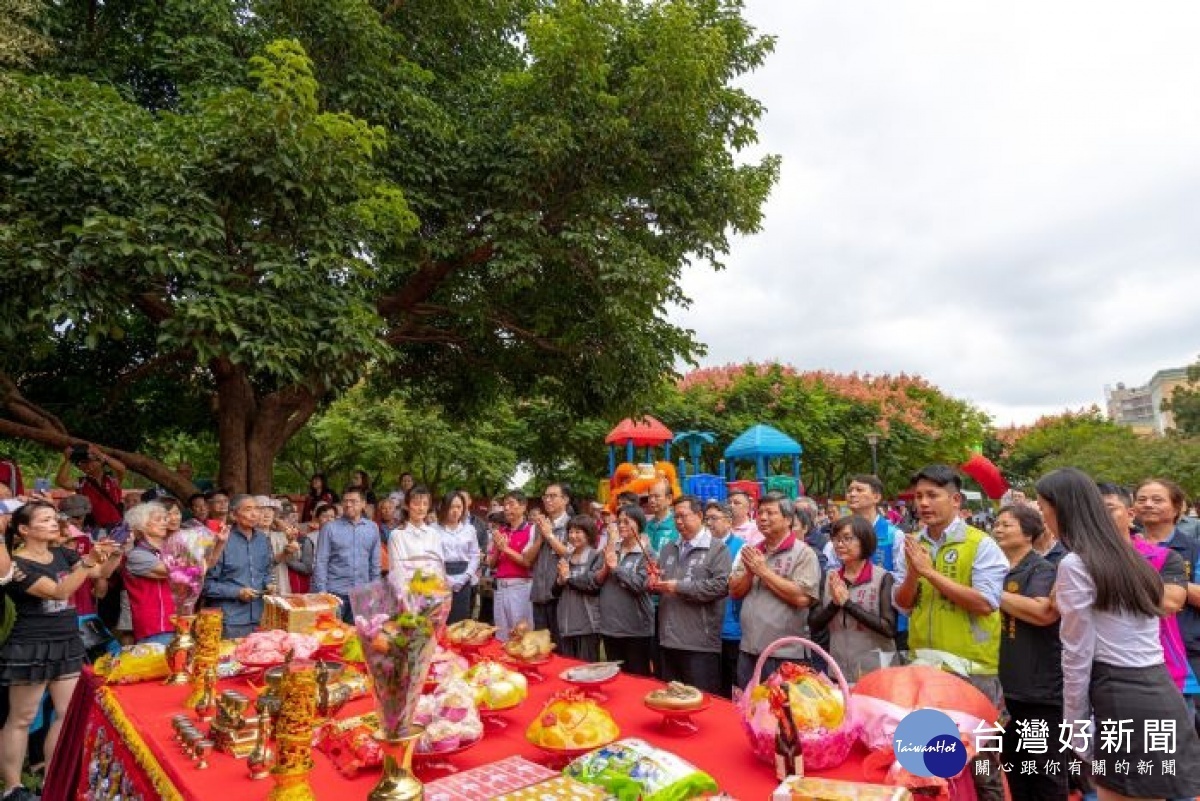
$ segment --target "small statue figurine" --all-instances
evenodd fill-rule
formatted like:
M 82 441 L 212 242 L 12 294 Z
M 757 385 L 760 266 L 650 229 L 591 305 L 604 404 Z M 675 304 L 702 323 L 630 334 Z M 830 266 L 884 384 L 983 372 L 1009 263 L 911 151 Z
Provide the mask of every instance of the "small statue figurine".
M 206 722 L 215 718 L 217 705 L 216 689 L 217 677 L 215 664 L 206 670 L 202 678 L 202 692 L 195 708 L 198 720 Z
M 258 715 L 257 737 L 254 748 L 248 758 L 248 765 L 251 779 L 262 779 L 267 777 L 275 763 L 275 756 L 270 744 L 272 716 L 264 711 Z

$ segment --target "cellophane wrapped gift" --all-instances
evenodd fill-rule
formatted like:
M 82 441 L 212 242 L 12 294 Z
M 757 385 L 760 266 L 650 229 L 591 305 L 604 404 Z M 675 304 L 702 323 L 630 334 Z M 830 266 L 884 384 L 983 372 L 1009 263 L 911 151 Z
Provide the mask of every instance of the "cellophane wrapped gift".
M 387 579 L 351 589 L 350 596 L 358 637 L 362 641 L 366 667 L 372 680 L 382 736 L 388 740 L 396 740 L 407 732 L 413 723 L 418 701 L 434 655 L 438 632 L 444 625 L 449 612 L 451 595 L 440 565 L 407 559 L 406 563 L 392 566 Z

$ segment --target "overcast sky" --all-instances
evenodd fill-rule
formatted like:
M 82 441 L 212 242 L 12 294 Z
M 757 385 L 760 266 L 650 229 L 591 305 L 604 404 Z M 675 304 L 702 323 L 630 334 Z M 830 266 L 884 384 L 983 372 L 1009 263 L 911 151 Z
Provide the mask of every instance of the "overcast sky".
M 1200 148 L 1200 4 L 1194 2 L 976 3 L 893 0 L 747 0 L 747 17 L 760 30 L 778 36 L 776 52 L 745 86 L 769 108 L 761 130 L 761 151 L 783 156 L 782 176 L 767 206 L 763 232 L 734 242 L 727 272 L 691 269 L 683 283 L 694 305 L 674 316 L 709 346 L 706 366 L 753 359 L 786 361 L 802 369 L 915 373 L 989 411 L 1001 425 L 1102 401 L 1104 384 L 1144 384 L 1157 369 L 1185 365 L 1200 353 Z

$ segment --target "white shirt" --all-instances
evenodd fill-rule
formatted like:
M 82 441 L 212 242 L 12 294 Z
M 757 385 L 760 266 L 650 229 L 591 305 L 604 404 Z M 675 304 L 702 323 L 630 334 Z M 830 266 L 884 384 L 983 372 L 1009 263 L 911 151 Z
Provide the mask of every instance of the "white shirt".
M 469 582 L 478 583 L 477 571 L 480 560 L 480 551 L 476 529 L 469 523 L 463 522 L 452 528 L 438 524 L 434 528 L 439 537 L 442 557 L 446 563 L 453 562 L 467 562 L 466 572 L 460 576 L 448 577 L 455 591 Z
M 441 561 L 443 557 L 439 533 L 434 527 L 426 524 L 415 525 L 411 523 L 405 526 L 391 531 L 388 541 L 389 564 L 393 570 L 404 560 L 422 557 L 431 557 Z
M 1060 632 L 1061 637 L 1064 698 L 1064 720 L 1069 722 L 1091 720 L 1092 714 L 1089 692 L 1093 661 L 1117 667 L 1140 668 L 1164 664 L 1159 619 L 1122 612 L 1096 611 L 1094 607 L 1096 595 L 1094 583 L 1081 558 L 1076 553 L 1069 553 L 1059 562 L 1055 587 L 1056 603 L 1061 615 Z

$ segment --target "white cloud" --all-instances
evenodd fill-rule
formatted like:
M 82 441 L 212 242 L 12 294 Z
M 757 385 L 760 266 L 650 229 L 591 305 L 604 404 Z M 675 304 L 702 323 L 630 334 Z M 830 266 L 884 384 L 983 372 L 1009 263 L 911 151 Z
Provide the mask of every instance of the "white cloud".
M 1200 7 L 1188 2 L 1008 4 L 866 0 L 854 3 L 748 0 L 747 16 L 760 30 L 779 36 L 776 54 L 745 85 L 769 107 L 757 153 L 782 154 L 782 178 L 768 204 L 763 234 L 737 240 L 726 272 L 687 272 L 684 287 L 695 303 L 676 317 L 710 346 L 706 364 L 773 358 L 805 368 L 919 373 L 951 393 L 972 400 L 1006 423 L 1101 401 L 1105 383 L 1143 383 L 1157 369 L 1185 364 L 1200 352 L 1200 234 L 1200 63 L 1194 57 Z

